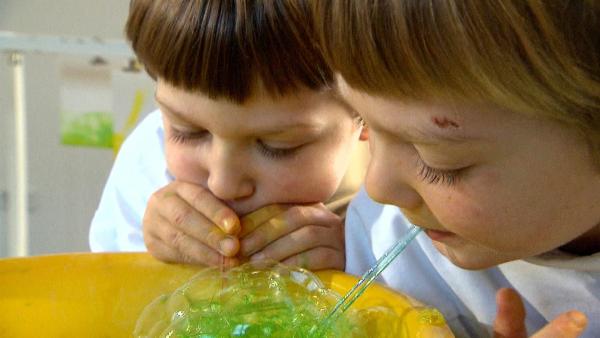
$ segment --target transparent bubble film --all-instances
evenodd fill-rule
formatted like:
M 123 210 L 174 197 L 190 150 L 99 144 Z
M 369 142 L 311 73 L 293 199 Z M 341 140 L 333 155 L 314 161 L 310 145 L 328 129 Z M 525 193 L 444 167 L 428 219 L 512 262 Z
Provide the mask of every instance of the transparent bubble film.
M 189 281 L 171 294 L 158 297 L 144 309 L 137 322 L 134 332 L 134 337 L 165 337 L 172 338 L 203 337 L 316 337 L 317 325 L 326 317 L 340 297 L 337 293 L 324 287 L 321 281 L 309 271 L 276 263 L 271 262 L 264 264 L 246 264 L 223 272 L 218 268 L 207 268 L 196 275 Z M 380 306 L 357 310 L 351 309 L 330 325 L 329 329 L 318 337 L 406 337 L 402 324 L 402 318 L 389 308 Z M 435 309 L 423 308 L 423 315 L 439 317 L 443 323 L 443 317 Z M 385 326 L 385 332 L 375 332 L 381 328 Z

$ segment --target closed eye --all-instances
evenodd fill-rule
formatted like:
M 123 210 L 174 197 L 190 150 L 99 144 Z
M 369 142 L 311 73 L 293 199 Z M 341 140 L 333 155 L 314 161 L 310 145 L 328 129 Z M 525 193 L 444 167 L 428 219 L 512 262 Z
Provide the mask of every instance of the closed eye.
M 446 185 L 451 186 L 455 184 L 459 178 L 461 173 L 465 168 L 455 169 L 450 170 L 448 169 L 444 169 L 434 168 L 428 165 L 420 158 L 418 158 L 418 175 L 420 179 L 430 184 L 438 184 L 438 183 Z
M 303 145 L 295 146 L 290 148 L 286 148 L 274 147 L 267 144 L 260 140 L 257 141 L 257 146 L 260 153 L 269 158 L 278 159 L 294 155 L 298 149 L 300 149 Z
M 173 128 L 170 128 L 169 139 L 176 143 L 184 144 L 192 141 L 200 139 L 208 135 L 208 131 L 204 130 L 198 131 L 184 131 Z

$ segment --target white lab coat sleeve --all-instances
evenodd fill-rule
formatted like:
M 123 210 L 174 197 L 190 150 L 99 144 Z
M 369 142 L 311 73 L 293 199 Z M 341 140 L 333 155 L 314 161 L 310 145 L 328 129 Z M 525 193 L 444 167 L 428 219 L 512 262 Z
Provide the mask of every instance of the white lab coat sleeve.
M 171 179 L 167 171 L 164 150 L 164 135 L 160 111 L 155 111 L 147 116 L 135 129 L 124 142 L 117 156 L 102 194 L 100 202 L 91 223 L 89 237 L 90 249 L 95 252 L 118 251 L 145 251 L 142 230 L 142 220 L 148 200 L 155 191 L 167 184 Z

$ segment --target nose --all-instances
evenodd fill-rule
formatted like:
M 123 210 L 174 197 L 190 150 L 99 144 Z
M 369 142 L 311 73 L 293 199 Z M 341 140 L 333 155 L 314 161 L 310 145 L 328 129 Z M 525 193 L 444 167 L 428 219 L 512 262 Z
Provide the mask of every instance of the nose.
M 251 196 L 254 192 L 254 186 L 253 181 L 247 173 L 247 166 L 241 154 L 233 147 L 226 145 L 213 143 L 208 164 L 208 175 L 207 186 L 214 196 L 225 201 L 230 201 L 239 200 Z
M 410 169 L 402 159 L 396 154 L 376 150 L 372 147 L 372 156 L 365 179 L 365 187 L 370 197 L 376 201 L 385 204 L 392 204 L 404 209 L 411 210 L 415 210 L 422 206 L 423 200 L 417 191 L 410 186 L 405 178 Z

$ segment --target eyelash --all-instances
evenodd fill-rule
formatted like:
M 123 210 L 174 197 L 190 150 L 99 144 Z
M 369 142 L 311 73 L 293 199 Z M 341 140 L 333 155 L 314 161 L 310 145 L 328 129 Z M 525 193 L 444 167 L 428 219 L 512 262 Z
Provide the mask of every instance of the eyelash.
M 276 159 L 280 159 L 289 156 L 293 155 L 300 146 L 295 147 L 291 148 L 274 148 L 267 145 L 260 140 L 256 143 L 258 144 L 258 148 L 261 154 L 269 158 Z
M 191 132 L 187 132 L 181 131 L 175 129 L 171 129 L 170 137 L 169 137 L 173 142 L 183 144 L 192 140 L 201 138 L 206 135 L 206 131 Z
M 423 160 L 419 159 L 418 162 L 419 172 L 418 170 L 418 175 L 422 180 L 427 182 L 431 184 L 444 184 L 450 186 L 454 185 L 458 179 L 461 169 L 452 170 L 448 170 L 433 168 L 427 165 Z
M 269 158 L 275 159 L 279 159 L 288 156 L 293 155 L 299 146 L 291 148 L 274 148 L 267 145 L 259 140 L 257 143 L 259 152 L 263 155 Z M 173 142 L 183 144 L 192 140 L 201 138 L 206 135 L 206 131 L 194 132 L 185 132 L 173 129 L 171 129 L 170 138 Z

